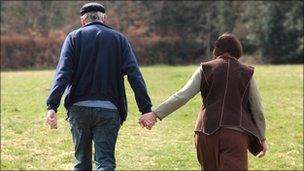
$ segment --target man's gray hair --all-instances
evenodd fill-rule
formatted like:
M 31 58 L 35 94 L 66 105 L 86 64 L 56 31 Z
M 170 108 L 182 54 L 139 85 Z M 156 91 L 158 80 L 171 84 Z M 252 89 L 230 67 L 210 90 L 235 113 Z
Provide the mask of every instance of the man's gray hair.
M 100 20 L 104 19 L 105 15 L 106 14 L 98 11 L 94 12 L 96 11 L 92 12 L 88 12 L 81 16 L 80 18 L 86 22 L 86 23 L 90 23 L 96 21 L 102 21 Z

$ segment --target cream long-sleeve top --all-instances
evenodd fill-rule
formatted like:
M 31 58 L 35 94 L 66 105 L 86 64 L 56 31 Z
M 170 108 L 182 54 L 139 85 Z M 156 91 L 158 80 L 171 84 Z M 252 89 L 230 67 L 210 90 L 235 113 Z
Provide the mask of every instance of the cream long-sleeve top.
M 178 91 L 172 95 L 166 100 L 163 102 L 155 109 L 153 111 L 157 116 L 160 120 L 161 120 L 170 114 L 184 105 L 198 93 L 200 92 L 202 73 L 202 68 L 200 65 L 200 67 L 196 69 L 196 70 L 191 77 L 183 87 Z M 265 138 L 265 131 L 266 127 L 265 124 L 265 120 L 263 112 L 263 108 L 261 103 L 261 99 L 254 77 L 252 77 L 250 81 L 249 90 L 249 102 L 251 110 L 251 113 L 256 124 L 263 138 L 264 140 Z M 229 127 L 227 128 L 233 129 L 244 132 L 244 131 L 239 128 L 235 127 Z

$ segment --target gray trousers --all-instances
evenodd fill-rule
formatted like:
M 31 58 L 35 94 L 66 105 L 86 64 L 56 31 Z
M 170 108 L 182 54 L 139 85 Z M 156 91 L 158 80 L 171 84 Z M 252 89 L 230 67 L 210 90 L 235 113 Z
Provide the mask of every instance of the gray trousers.
M 92 170 L 92 142 L 94 142 L 95 153 L 94 154 L 94 159 L 96 167 L 96 170 L 114 170 L 116 166 L 115 159 L 115 146 L 120 125 L 120 117 L 118 111 L 113 109 L 109 109 L 89 107 L 77 106 L 73 105 L 70 109 L 68 114 L 69 116 L 69 122 L 71 127 L 71 131 L 75 148 L 75 160 L 76 158 L 74 169 L 77 170 Z

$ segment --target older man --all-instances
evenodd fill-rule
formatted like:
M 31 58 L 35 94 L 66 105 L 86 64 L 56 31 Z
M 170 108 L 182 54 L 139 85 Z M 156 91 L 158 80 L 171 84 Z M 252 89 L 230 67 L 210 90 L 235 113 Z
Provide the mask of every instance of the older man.
M 92 141 L 94 142 L 95 152 L 95 161 L 97 170 L 114 170 L 116 165 L 114 153 L 117 136 L 120 126 L 125 121 L 127 114 L 127 104 L 124 85 L 124 76 L 127 75 L 130 84 L 135 94 L 136 102 L 141 113 L 146 113 L 151 111 L 151 102 L 146 89 L 145 83 L 137 63 L 136 58 L 126 37 L 105 24 L 106 17 L 104 5 L 96 3 L 87 3 L 80 10 L 82 27 L 68 34 L 63 44 L 52 87 L 47 102 L 48 109 L 47 116 L 47 122 L 51 128 L 57 128 L 57 118 L 56 114 L 60 101 L 65 89 L 67 93 L 64 104 L 67 110 L 75 149 L 75 153 L 76 163 L 74 169 L 81 170 L 88 170 L 92 169 Z

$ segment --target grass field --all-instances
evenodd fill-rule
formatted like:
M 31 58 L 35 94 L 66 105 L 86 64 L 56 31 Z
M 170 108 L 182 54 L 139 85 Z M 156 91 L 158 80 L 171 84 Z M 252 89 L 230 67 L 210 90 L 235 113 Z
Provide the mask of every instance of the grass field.
M 45 102 L 53 75 L 53 71 L 22 71 L 18 72 L 1 72 L 1 170 L 23 169 L 30 170 L 34 169 L 61 170 L 73 169 L 73 148 L 69 125 L 65 120 L 65 109 L 61 106 L 59 110 L 59 124 L 57 130 L 49 130 L 45 123 Z M 285 65 L 277 66 L 257 65 L 255 73 L 257 83 L 262 96 L 267 124 L 267 137 L 270 150 L 266 157 L 259 159 L 249 155 L 249 169 L 294 170 L 303 170 L 303 65 Z M 191 100 L 183 107 L 160 122 L 150 131 L 139 127 L 138 122 L 139 113 L 131 90 L 128 83 L 126 83 L 129 106 L 129 117 L 120 130 L 116 149 L 117 170 L 136 170 L 148 169 L 167 170 L 182 169 L 186 170 L 193 169 L 199 169 L 193 141 L 193 129 L 200 103 L 200 94 Z M 183 86 L 197 66 L 170 67 L 166 66 L 142 67 L 143 73 L 154 105 L 158 105 L 173 93 Z

